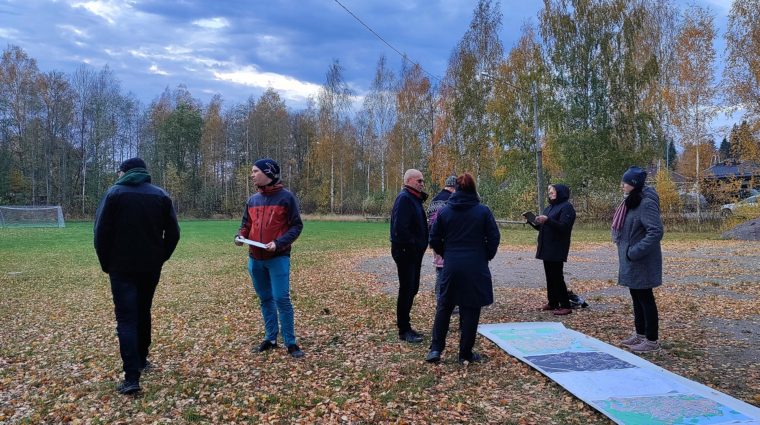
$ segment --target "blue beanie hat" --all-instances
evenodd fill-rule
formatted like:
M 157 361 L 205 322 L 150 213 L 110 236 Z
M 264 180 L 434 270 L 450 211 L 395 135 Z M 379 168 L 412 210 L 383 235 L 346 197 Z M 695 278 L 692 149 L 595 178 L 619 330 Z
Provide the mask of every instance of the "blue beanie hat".
M 456 181 L 457 177 L 453 175 L 450 176 L 445 179 L 444 187 L 456 187 Z
M 274 184 L 278 182 L 280 178 L 280 168 L 276 161 L 272 159 L 268 158 L 263 158 L 256 161 L 254 165 L 263 173 L 273 181 L 269 184 Z
M 632 166 L 627 169 L 622 178 L 622 181 L 634 187 L 635 188 L 640 189 L 644 187 L 647 175 L 647 172 L 639 167 L 635 166 Z
M 136 158 L 131 158 L 126 160 L 121 163 L 119 167 L 119 171 L 127 173 L 126 172 L 134 168 L 140 168 L 147 169 L 146 163 L 139 157 L 134 157 Z

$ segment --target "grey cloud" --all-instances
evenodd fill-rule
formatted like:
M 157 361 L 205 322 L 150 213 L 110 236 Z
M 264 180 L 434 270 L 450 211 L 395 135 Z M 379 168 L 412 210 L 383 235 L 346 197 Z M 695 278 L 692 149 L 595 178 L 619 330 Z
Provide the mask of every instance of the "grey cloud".
M 215 74 L 251 69 L 278 74 L 312 84 L 323 85 L 326 71 L 334 59 L 339 59 L 344 68 L 344 78 L 359 92 L 365 92 L 373 76 L 375 65 L 381 54 L 385 54 L 392 69 L 400 70 L 401 58 L 371 34 L 335 2 L 326 0 L 222 1 L 134 1 L 113 19 L 113 24 L 80 7 L 76 9 L 67 3 L 31 0 L 11 6 L 0 6 L 0 10 L 11 11 L 17 16 L 12 26 L 0 25 L 0 34 L 18 32 L 9 42 L 18 44 L 40 63 L 40 69 L 72 72 L 85 60 L 97 68 L 109 63 L 124 87 L 145 101 L 156 97 L 166 88 L 183 84 L 198 97 L 214 89 L 230 102 L 237 102 L 261 93 L 261 88 L 215 79 Z M 475 1 L 374 1 L 340 0 L 388 41 L 435 74 L 442 75 L 452 48 L 467 28 Z M 213 23 L 212 19 L 224 19 L 225 25 L 198 25 L 199 22 Z

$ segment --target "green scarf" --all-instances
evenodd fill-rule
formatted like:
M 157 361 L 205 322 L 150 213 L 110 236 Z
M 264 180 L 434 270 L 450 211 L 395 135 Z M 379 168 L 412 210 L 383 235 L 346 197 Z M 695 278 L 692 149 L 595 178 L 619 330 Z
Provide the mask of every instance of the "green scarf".
M 145 168 L 136 167 L 138 168 L 133 168 L 124 173 L 115 183 L 117 185 L 126 185 L 135 186 L 145 182 L 150 183 L 152 178 Z

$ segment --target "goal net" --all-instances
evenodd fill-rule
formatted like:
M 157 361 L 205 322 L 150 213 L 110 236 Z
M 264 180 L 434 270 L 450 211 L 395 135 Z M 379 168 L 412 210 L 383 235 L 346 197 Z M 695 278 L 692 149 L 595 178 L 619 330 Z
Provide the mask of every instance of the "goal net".
M 65 227 L 64 218 L 61 206 L 0 206 L 0 227 Z

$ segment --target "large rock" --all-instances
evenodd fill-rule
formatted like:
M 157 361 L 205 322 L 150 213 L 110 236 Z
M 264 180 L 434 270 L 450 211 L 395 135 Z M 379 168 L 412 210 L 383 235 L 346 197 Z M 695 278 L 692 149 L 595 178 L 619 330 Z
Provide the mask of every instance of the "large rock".
M 760 240 L 760 218 L 757 218 L 743 223 L 723 233 L 722 237 L 727 239 L 746 240 L 756 241 Z

